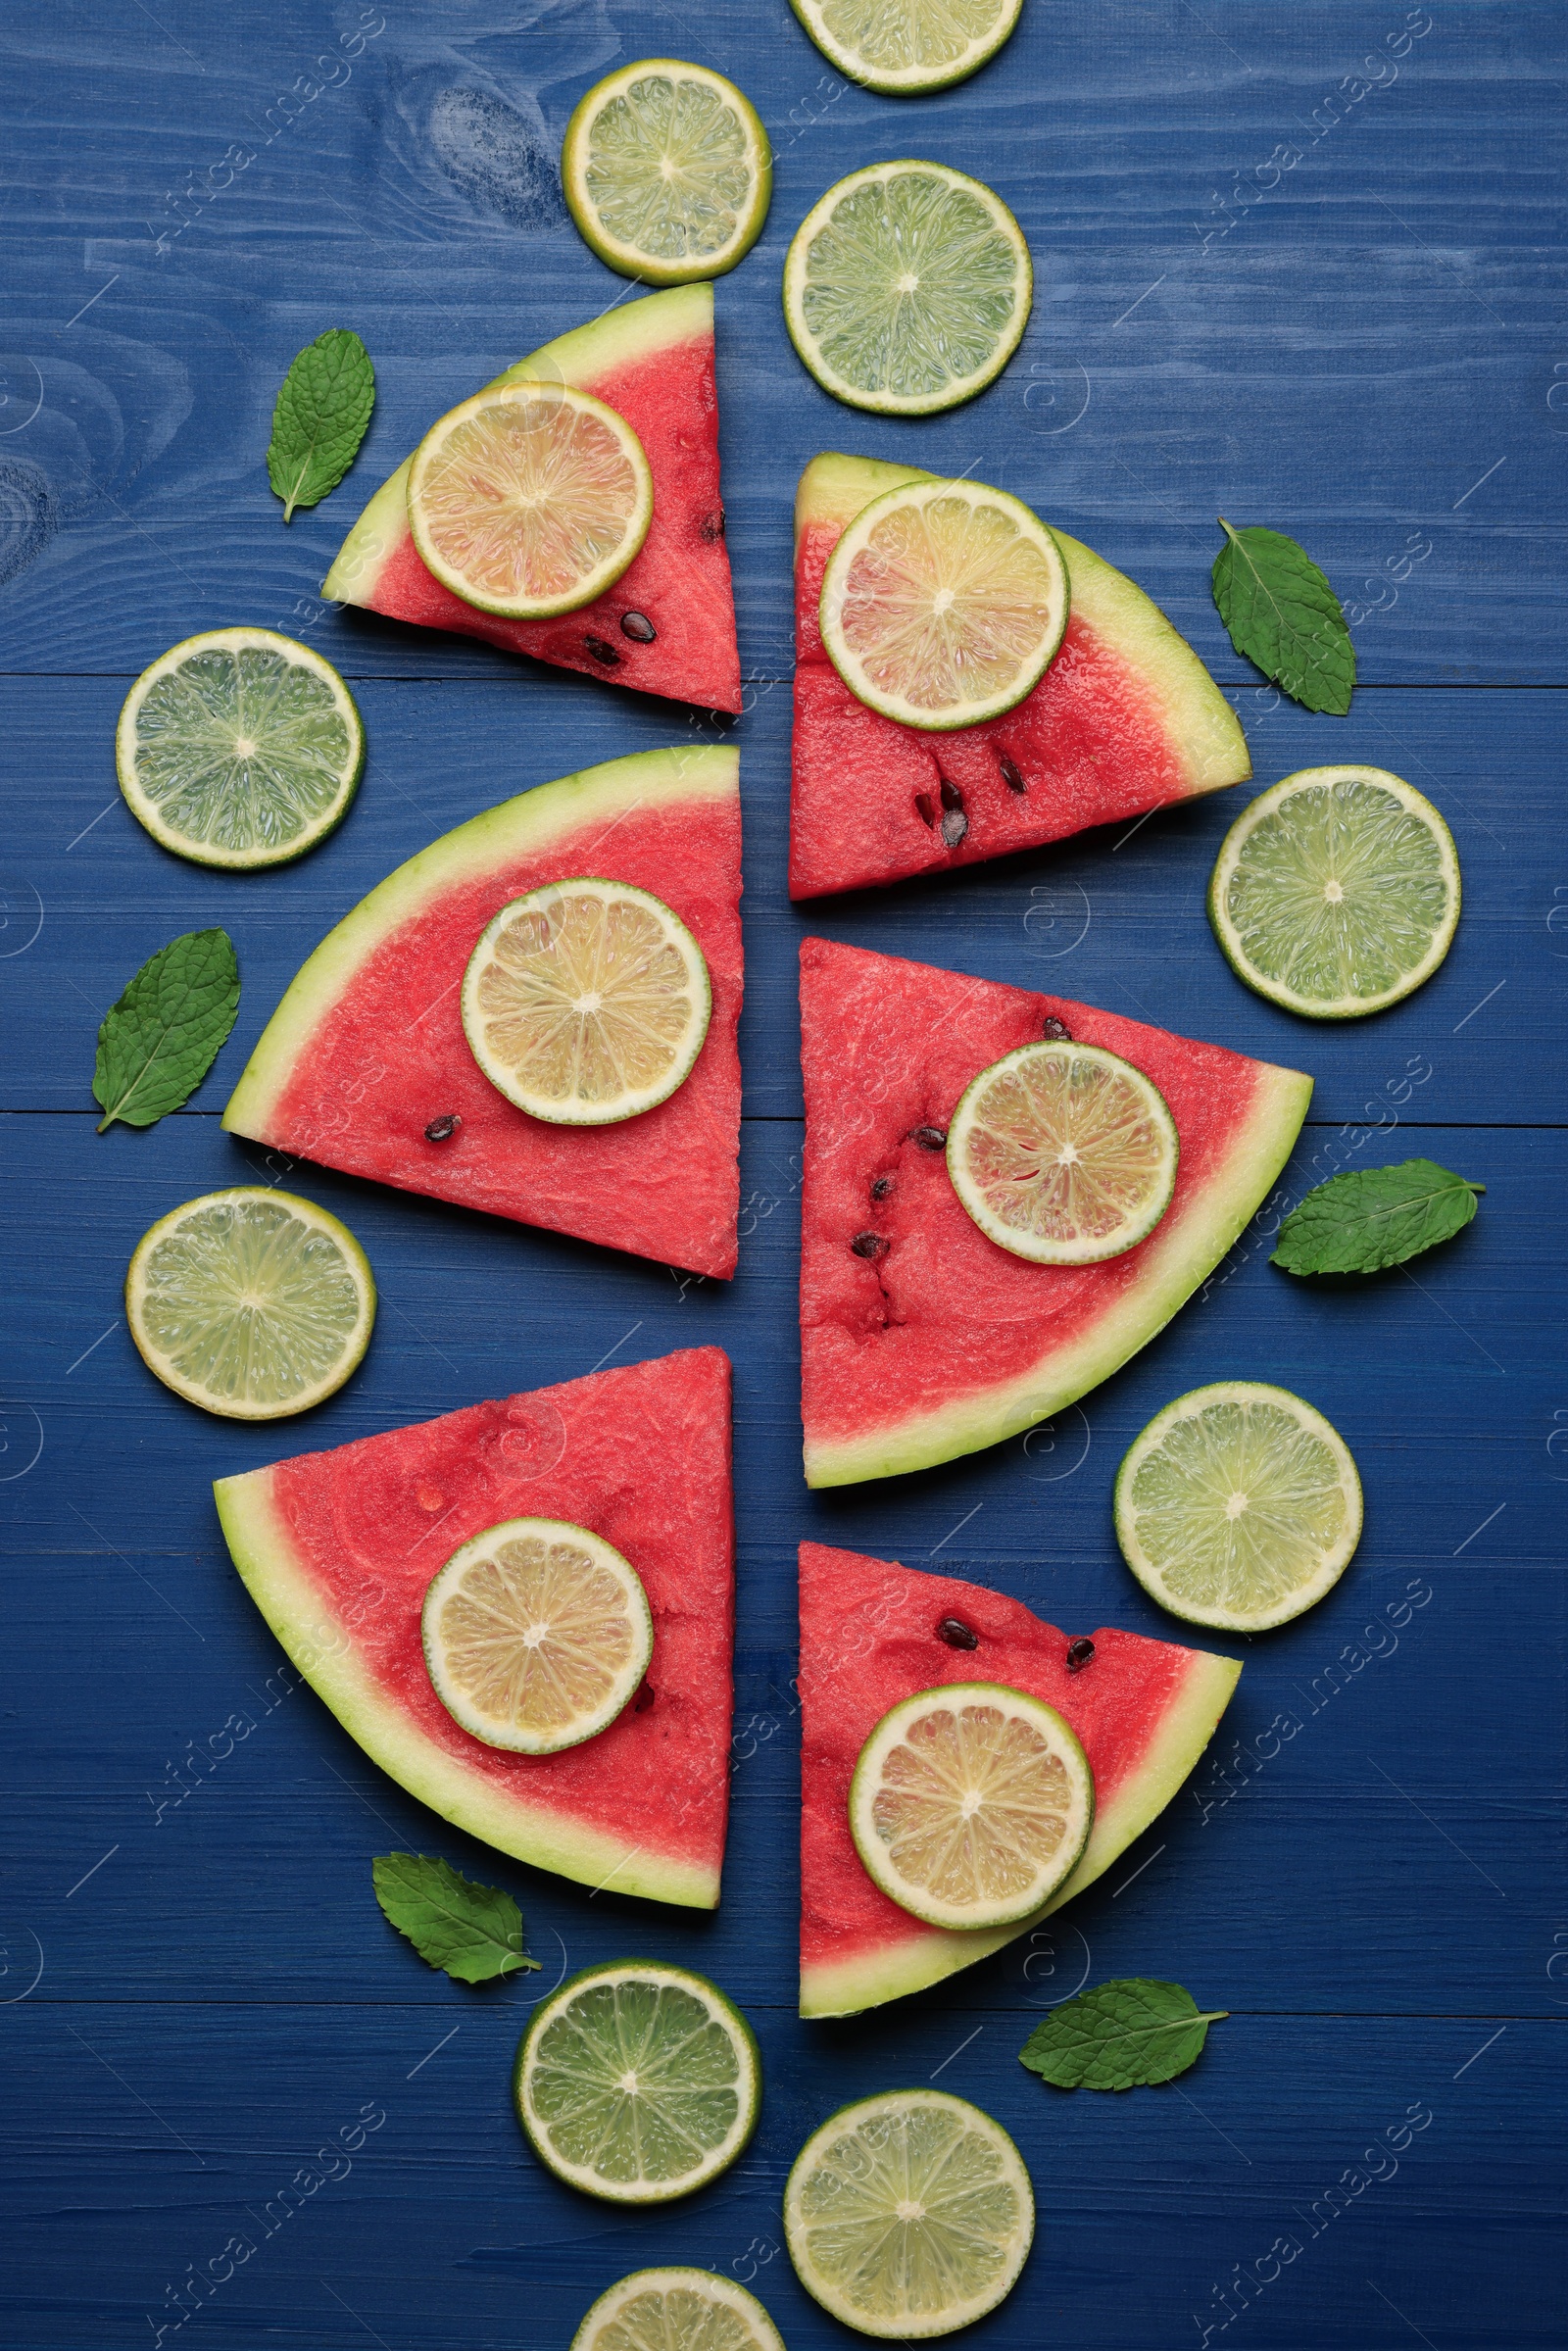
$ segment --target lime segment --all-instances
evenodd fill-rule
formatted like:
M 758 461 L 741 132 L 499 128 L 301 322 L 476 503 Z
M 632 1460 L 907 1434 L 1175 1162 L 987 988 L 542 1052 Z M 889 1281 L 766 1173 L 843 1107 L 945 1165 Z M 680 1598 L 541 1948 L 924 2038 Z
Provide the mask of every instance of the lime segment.
M 762 2304 L 734 2280 L 696 2268 L 672 2267 L 642 2270 L 623 2278 L 593 2303 L 573 2338 L 570 2351 L 784 2351 L 783 2341 Z
M 357 707 L 338 672 L 311 649 L 266 629 L 243 627 L 210 631 L 174 646 L 140 675 L 124 702 L 117 729 L 116 752 L 120 787 L 134 816 L 164 847 L 196 863 L 251 870 L 286 861 L 311 849 L 339 823 L 354 796 L 363 766 L 365 738 Z
M 239 1188 L 208 1194 L 173 1210 L 146 1232 L 131 1258 L 125 1285 L 127 1322 L 135 1344 L 151 1370 L 177 1395 L 226 1417 L 261 1421 L 303 1411 L 340 1389 L 364 1356 L 374 1321 L 376 1290 L 364 1250 L 340 1220 L 307 1200 L 272 1189 Z
M 583 1970 L 538 2005 L 519 2048 L 513 2086 L 522 2126 L 542 2161 L 567 2182 L 612 2202 L 663 2202 L 691 2191 L 726 2169 L 742 2151 L 756 2127 L 760 2095 L 760 2066 L 754 2036 L 740 2012 L 712 1983 L 698 1974 L 667 1964 L 630 1960 Z
M 803 2285 L 833 2315 L 861 2333 L 886 2339 L 919 2340 L 946 2334 L 978 2319 L 1004 2299 L 1022 2270 L 1034 2233 L 1034 2201 L 1029 2177 L 1012 2139 L 990 2116 L 956 2095 L 924 2089 L 887 2092 L 847 2106 L 818 2129 L 797 2158 L 786 2187 L 784 2215 L 788 2249 Z
M 1259 797 L 1235 820 L 1221 847 L 1208 891 L 1209 919 L 1232 968 L 1253 990 L 1297 1013 L 1322 1018 L 1356 1017 L 1397 1003 L 1431 977 L 1447 954 L 1460 912 L 1460 872 L 1451 833 L 1438 810 L 1417 791 L 1388 770 L 1356 766 L 1329 766 L 1293 773 Z
M 885 95 L 916 94 L 948 87 L 969 76 L 1000 48 L 1015 27 L 1023 0 L 792 0 L 796 15 L 818 47 L 850 80 Z
M 1302 1614 L 1336 1584 L 1356 1548 L 1362 1526 L 1362 1496 L 1355 1464 L 1344 1440 L 1316 1408 L 1282 1388 L 1234 1380 L 1206 1386 L 1175 1399 L 1145 1428 L 1123 1458 L 1114 1490 L 1116 1535 L 1128 1564 L 1152 1597 L 1180 1618 L 1218 1629 L 1249 1633 L 1270 1629 Z
M 765 130 L 754 108 L 735 85 L 708 68 L 666 59 L 648 59 L 618 69 L 584 95 L 568 123 L 562 154 L 562 184 L 574 221 L 590 248 L 611 268 L 651 284 L 669 285 L 716 276 L 734 268 L 758 238 L 766 218 L 771 192 L 771 153 Z

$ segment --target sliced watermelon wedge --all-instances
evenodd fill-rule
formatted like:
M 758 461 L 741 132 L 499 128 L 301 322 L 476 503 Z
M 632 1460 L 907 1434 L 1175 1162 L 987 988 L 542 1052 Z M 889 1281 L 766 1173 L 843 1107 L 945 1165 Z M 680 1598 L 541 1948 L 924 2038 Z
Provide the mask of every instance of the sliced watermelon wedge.
M 234 1564 L 290 1658 L 368 1754 L 407 1790 L 460 1828 L 514 1857 L 583 1883 L 699 1909 L 716 1905 L 725 1836 L 732 1688 L 733 1574 L 729 1359 L 706 1347 L 495 1401 L 216 1483 L 218 1507 Z M 420 1645 L 420 1607 L 430 1580 L 455 1549 L 487 1527 L 519 1514 L 563 1519 L 602 1535 L 633 1564 L 647 1593 L 656 1631 L 652 1662 L 641 1692 L 609 1728 L 581 1745 L 539 1757 L 502 1751 L 465 1733 L 434 1694 Z
M 323 595 L 416 624 L 464 633 L 549 662 L 717 711 L 741 710 L 741 680 L 719 474 L 712 291 L 707 283 L 672 288 L 621 306 L 542 347 L 495 379 L 562 381 L 605 401 L 632 425 L 647 456 L 656 490 L 653 519 L 639 555 L 612 588 L 590 606 L 547 621 L 516 621 L 482 612 L 452 594 L 428 571 L 414 546 L 406 514 L 408 461 L 377 491 L 343 544 L 323 586 Z
M 800 481 L 796 510 L 796 669 L 789 895 L 801 899 L 875 885 L 1004 855 L 1245 781 L 1252 771 L 1241 724 L 1198 658 L 1144 592 L 1077 540 L 1055 533 L 1068 566 L 1071 606 L 1063 644 L 1038 686 L 1012 711 L 980 725 L 935 736 L 880 715 L 855 699 L 824 651 L 817 620 L 824 566 L 845 526 L 872 498 L 905 482 L 932 478 L 922 470 L 830 453 L 811 460 Z
M 1289 1155 L 1311 1097 L 1310 1078 L 1071 1002 L 811 938 L 801 945 L 802 1055 L 806 1097 L 801 1301 L 806 1477 L 811 1486 L 838 1485 L 913 1470 L 977 1450 L 1044 1420 L 1104 1379 L 1152 1338 L 1214 1267 L 1259 1206 Z M 1053 1015 L 1077 1039 L 1117 1053 L 1152 1079 L 1170 1107 L 1180 1138 L 1180 1165 L 1171 1206 L 1147 1240 L 1116 1258 L 1077 1267 L 1032 1264 L 998 1247 L 971 1220 L 951 1185 L 941 1140 L 968 1081 L 1005 1053 L 1039 1038 Z M 887 1245 L 858 1251 L 853 1242 L 870 1233 Z
M 741 1079 L 735 1038 L 743 987 L 738 756 L 728 747 L 694 747 L 635 755 L 537 787 L 446 834 L 380 883 L 327 937 L 300 970 L 261 1038 L 222 1115 L 225 1129 L 324 1165 L 724 1279 L 735 1271 Z M 604 1128 L 545 1124 L 511 1103 L 484 1078 L 467 1046 L 459 1009 L 462 975 L 484 926 L 505 902 L 545 882 L 587 872 L 643 886 L 672 907 L 698 939 L 710 970 L 713 1013 L 692 1074 L 665 1102 L 638 1116 Z M 425 1130 L 456 1116 L 458 1129 L 431 1137 Z
M 1099 1878 L 1170 1801 L 1211 1738 L 1242 1670 L 1236 1661 L 1109 1628 L 1094 1633 L 1094 1658 L 1075 1674 L 1066 1669 L 1068 1638 L 1016 1601 L 973 1584 L 806 1542 L 800 1548 L 800 1692 L 802 1703 L 802 1855 L 801 2013 L 817 2017 L 854 2013 L 939 1982 L 1024 1935 Z M 1065 1717 L 1085 1746 L 1095 1778 L 1096 1813 L 1088 1843 L 1074 1873 L 1037 1913 L 1015 1927 L 960 1933 L 926 1926 L 889 1900 L 866 1873 L 855 1848 L 848 1818 L 850 1782 L 865 1739 L 887 1709 L 917 1690 L 979 1678 L 1041 1697 Z M 955 1649 L 938 1636 L 937 1625 L 956 1617 L 979 1636 L 977 1649 Z

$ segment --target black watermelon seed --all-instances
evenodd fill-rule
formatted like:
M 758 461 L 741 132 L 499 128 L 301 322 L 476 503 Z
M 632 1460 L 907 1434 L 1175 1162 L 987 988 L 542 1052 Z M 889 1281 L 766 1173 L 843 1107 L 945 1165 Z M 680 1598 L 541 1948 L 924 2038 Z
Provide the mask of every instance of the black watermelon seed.
M 960 1619 L 950 1616 L 941 1620 L 937 1628 L 938 1636 L 949 1645 L 956 1648 L 973 1651 L 979 1644 L 979 1637 L 976 1631 Z
M 911 1138 L 921 1148 L 932 1152 L 945 1151 L 947 1142 L 946 1131 L 933 1125 L 923 1125 L 911 1131 Z
M 879 1200 L 886 1198 L 893 1188 L 893 1180 L 891 1176 L 885 1175 L 876 1179 L 870 1187 L 870 1196 L 872 1200 Z
M 587 634 L 584 638 L 584 644 L 591 657 L 602 664 L 608 666 L 615 666 L 620 664 L 622 657 L 603 639 L 593 634 Z
M 872 1259 L 886 1250 L 889 1245 L 885 1237 L 873 1231 L 866 1230 L 857 1235 L 851 1243 L 852 1251 L 862 1258 Z
M 1066 1666 L 1069 1674 L 1074 1674 L 1092 1661 L 1095 1655 L 1095 1642 L 1087 1637 L 1081 1637 L 1072 1641 L 1068 1645 L 1066 1653 Z
M 619 626 L 624 636 L 640 644 L 655 643 L 658 633 L 654 625 L 646 615 L 637 612 L 627 612 L 621 615 Z
M 950 849 L 955 849 L 963 841 L 969 828 L 969 820 L 961 808 L 949 808 L 942 816 L 940 830 L 944 844 Z
M 703 516 L 699 524 L 700 535 L 705 541 L 713 542 L 724 536 L 726 524 L 724 509 L 720 506 Z
M 654 1687 L 645 1679 L 639 1688 L 633 1702 L 633 1710 L 636 1714 L 646 1710 L 655 1702 L 657 1693 Z
M 463 1122 L 459 1114 L 446 1114 L 433 1119 L 424 1129 L 425 1140 L 437 1143 L 448 1141 L 461 1127 Z
M 915 793 L 913 803 L 916 812 L 927 827 L 932 827 L 936 821 L 936 810 L 934 802 L 928 793 Z
M 1043 1038 L 1048 1041 L 1071 1041 L 1071 1033 L 1066 1024 L 1054 1015 L 1046 1016 L 1042 1030 Z
M 999 759 L 1002 775 L 1008 789 L 1018 794 L 1025 794 L 1028 788 L 1022 773 L 1012 759 L 1004 754 L 1000 754 Z
M 939 776 L 941 803 L 944 809 L 951 810 L 962 809 L 964 804 L 962 794 L 959 788 L 945 776 Z

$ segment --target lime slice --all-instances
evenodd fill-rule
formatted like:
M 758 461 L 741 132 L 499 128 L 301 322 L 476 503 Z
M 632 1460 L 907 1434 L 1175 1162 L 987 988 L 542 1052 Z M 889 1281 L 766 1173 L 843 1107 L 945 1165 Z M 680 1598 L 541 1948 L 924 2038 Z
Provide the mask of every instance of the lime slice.
M 653 1626 L 643 1586 L 626 1559 L 601 1537 L 569 1522 L 532 1517 L 508 1520 L 483 1531 L 454 1551 L 427 1588 L 421 1619 L 425 1662 L 435 1693 L 462 1728 L 491 1746 L 531 1754 L 547 1754 L 581 1743 L 608 1728 L 637 1691 L 653 1653 Z
M 509 617 L 541 618 L 579 609 L 595 600 L 625 571 L 643 544 L 653 513 L 653 481 L 641 444 L 627 421 L 594 396 L 567 385 L 521 381 L 493 385 L 448 413 L 431 428 L 410 462 L 406 500 L 412 536 L 426 567 L 457 596 L 477 609 Z
M 933 163 L 900 161 L 868 167 L 836 183 L 809 213 L 793 240 L 786 260 L 783 294 L 788 330 L 806 367 L 825 389 L 848 404 L 876 412 L 914 415 L 949 409 L 977 393 L 999 373 L 1022 337 L 1032 302 L 1032 269 L 1025 240 L 1011 213 L 988 187 L 960 172 Z
M 537 2007 L 518 2050 L 513 2087 L 522 2126 L 541 2160 L 562 2179 L 606 2200 L 629 2203 L 662 2202 L 686 2194 L 726 2169 L 744 2149 L 756 2128 L 760 2098 L 760 2063 L 754 2035 L 740 2012 L 712 1983 L 694 1972 L 664 1963 L 627 1959 L 580 1971 Z
M 1077 1737 L 1056 1710 L 1022 1691 L 978 1681 L 921 1691 L 898 1703 L 879 1721 L 861 1750 L 849 1792 L 850 1825 L 859 1858 L 876 1885 L 899 1906 L 930 1924 L 957 1930 L 1006 1926 L 1027 1917 L 1066 1879 L 1084 1850 L 1095 1809 L 1093 1773 Z
M 376 1295 L 371 1269 L 358 1242 L 339 1220 L 306 1200 L 272 1189 L 243 1187 L 210 1193 L 175 1209 L 149 1228 L 132 1254 L 125 1285 L 127 1322 L 133 1341 L 150 1369 L 176 1394 L 224 1417 L 266 1421 L 303 1411 L 339 1390 L 365 1355 L 374 1321 Z
M 708 1031 L 711 999 L 706 961 L 690 931 L 662 902 L 630 884 L 577 876 L 529 892 L 502 907 L 483 932 L 466 970 L 461 1012 L 469 1047 L 485 1075 L 509 1100 L 539 1119 L 577 1126 L 615 1123 L 646 1111 L 672 1095 L 693 1069 Z
M 1240 978 L 1261 995 L 1298 1013 L 1320 1018 L 1349 1018 L 1380 1010 L 1403 999 L 1430 978 L 1447 955 L 1460 913 L 1460 873 L 1452 836 L 1440 813 L 1425 797 L 1393 773 L 1374 767 L 1348 765 L 1306 769 L 1289 776 L 1253 801 L 1234 822 L 1221 847 L 1208 889 L 1208 915 L 1223 952 Z
M 364 763 L 365 738 L 358 709 L 338 672 L 310 648 L 265 628 L 237 627 L 207 632 L 175 645 L 143 672 L 126 696 L 117 729 L 116 756 L 121 789 L 134 816 L 162 846 L 198 864 L 250 870 L 287 861 L 311 849 L 340 822 L 354 796 Z
M 945 88 L 968 77 L 998 50 L 1015 28 L 1023 0 L 791 0 L 797 16 L 816 45 L 851 81 L 886 95 L 915 94 Z
M 734 84 L 706 67 L 664 59 L 648 59 L 619 68 L 583 96 L 567 124 L 561 164 L 563 188 L 575 224 L 592 250 L 612 269 L 651 284 L 668 285 L 714 277 L 733 269 L 754 244 L 767 216 L 772 184 L 771 151 L 764 127 L 752 105 Z
M 1011 2138 L 994 2120 L 963 2099 L 927 2088 L 881 2093 L 843 2107 L 808 2139 L 791 2170 L 783 2204 L 787 2244 L 801 2282 L 831 2314 L 862 2333 L 888 2339 L 924 2339 L 953 2331 L 983 2316 L 1005 2298 L 1021 2273 L 1034 2233 L 1034 2199 L 1027 2171 Z
M 591 2306 L 572 2340 L 570 2351 L 784 2351 L 783 2341 L 763 2306 L 736 2281 L 698 2268 L 671 2267 L 641 2270 L 619 2280 Z
M 1224 1381 L 1175 1398 L 1142 1431 L 1121 1462 L 1114 1490 L 1115 1528 L 1124 1557 L 1147 1592 L 1168 1611 L 1191 1622 L 1244 1634 L 1274 1628 L 1303 1613 L 1334 1587 L 1356 1548 L 1362 1526 L 1362 1495 L 1354 1460 L 1340 1435 L 1314 1407 L 1283 1389 L 1259 1382 Z
M 949 1174 L 959 1200 L 981 1230 L 1006 1250 L 1040 1264 L 1089 1264 L 1121 1254 L 1146 1238 L 1163 1216 L 1174 1193 L 1179 1151 L 1177 1130 L 1163 1098 L 1148 1076 L 1104 1049 L 1065 1039 L 1021 1047 L 980 1072 L 964 1093 L 950 1123 L 946 1150 Z
M 931 731 L 970 726 L 1013 709 L 1038 683 L 1061 643 L 1069 613 L 1067 568 L 1054 535 L 1018 499 L 968 480 L 920 480 L 894 488 L 871 502 L 841 535 L 826 565 L 819 607 L 822 639 L 837 670 L 859 702 L 904 724 Z

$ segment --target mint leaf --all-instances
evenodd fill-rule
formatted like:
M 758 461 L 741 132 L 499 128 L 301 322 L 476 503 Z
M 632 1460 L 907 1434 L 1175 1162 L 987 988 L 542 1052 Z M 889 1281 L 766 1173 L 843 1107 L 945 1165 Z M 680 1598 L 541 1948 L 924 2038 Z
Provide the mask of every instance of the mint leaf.
M 105 1113 L 97 1129 L 100 1134 L 117 1119 L 135 1127 L 148 1127 L 184 1102 L 206 1075 L 235 1022 L 241 986 L 234 947 L 224 930 L 215 928 L 182 935 L 155 954 L 139 969 L 99 1026 L 92 1093 Z
M 268 465 L 271 488 L 284 502 L 284 520 L 289 522 L 296 506 L 313 507 L 342 479 L 357 454 L 368 424 L 374 401 L 374 369 L 363 341 L 353 330 L 328 329 L 296 356 L 274 405 Z
M 1297 702 L 1315 711 L 1343 714 L 1348 710 L 1355 675 L 1355 652 L 1338 599 L 1323 572 L 1292 538 L 1262 526 L 1235 530 L 1221 515 L 1218 521 L 1227 538 L 1212 565 L 1213 597 L 1235 647 Z
M 1111 2090 L 1163 2082 L 1187 2071 L 1202 2051 L 1209 2024 L 1230 2012 L 1200 2012 L 1184 1987 L 1164 1981 L 1132 1979 L 1107 1982 L 1060 2005 L 1037 2027 L 1019 2056 L 1022 2064 L 1058 2087 Z
M 1397 1265 L 1454 1236 L 1473 1219 L 1483 1187 L 1454 1175 L 1426 1158 L 1416 1158 L 1392 1167 L 1352 1171 L 1331 1178 L 1308 1194 L 1282 1224 L 1271 1261 L 1293 1274 L 1370 1273 Z
M 538 1969 L 541 1963 L 527 1955 L 523 1946 L 523 1922 L 517 1905 L 509 1893 L 466 1879 L 442 1859 L 395 1852 L 372 1860 L 372 1879 L 376 1897 L 385 1915 L 427 1963 L 466 1983 L 480 1983 L 522 1970 Z

